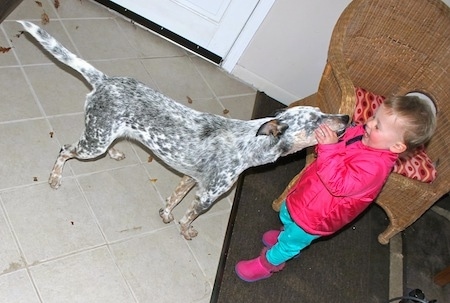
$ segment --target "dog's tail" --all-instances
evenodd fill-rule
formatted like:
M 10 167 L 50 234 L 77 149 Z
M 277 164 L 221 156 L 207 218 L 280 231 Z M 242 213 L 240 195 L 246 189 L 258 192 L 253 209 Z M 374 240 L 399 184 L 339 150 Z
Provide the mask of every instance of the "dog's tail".
M 28 32 L 51 54 L 57 59 L 63 63 L 69 66 L 83 75 L 86 80 L 92 85 L 95 86 L 96 83 L 107 76 L 84 60 L 78 57 L 67 49 L 60 43 L 43 29 L 32 23 L 27 21 L 19 21 L 27 32 Z

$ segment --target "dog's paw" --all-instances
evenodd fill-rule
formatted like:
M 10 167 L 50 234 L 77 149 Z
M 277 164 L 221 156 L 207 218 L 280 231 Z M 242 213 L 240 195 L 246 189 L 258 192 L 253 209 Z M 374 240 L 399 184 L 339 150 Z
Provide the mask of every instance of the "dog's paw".
M 60 187 L 61 183 L 62 176 L 58 174 L 51 173 L 49 178 L 48 182 L 53 189 L 58 189 Z
M 181 228 L 181 233 L 184 237 L 187 240 L 191 240 L 198 235 L 198 231 L 193 228 L 192 226 L 188 226 L 187 228 L 182 225 Z
M 112 148 L 111 147 L 108 151 L 109 156 L 113 159 L 117 161 L 119 161 L 125 159 L 125 154 L 122 152 L 116 149 Z
M 126 158 L 125 156 L 126 155 L 122 153 L 116 157 L 110 157 L 113 159 L 117 161 L 118 161 L 122 160 Z
M 163 222 L 167 224 L 168 223 L 172 222 L 174 219 L 174 217 L 170 211 L 166 211 L 166 210 L 162 208 L 159 210 L 159 214 L 163 221 Z

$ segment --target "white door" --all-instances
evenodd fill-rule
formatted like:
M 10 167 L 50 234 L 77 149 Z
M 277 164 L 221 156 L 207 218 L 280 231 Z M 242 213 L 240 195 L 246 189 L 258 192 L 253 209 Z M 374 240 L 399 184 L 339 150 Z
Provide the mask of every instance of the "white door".
M 234 43 L 249 19 L 258 4 L 259 0 L 112 0 L 112 1 L 132 12 L 139 15 L 180 36 L 190 41 L 199 47 L 203 48 L 223 59 L 230 51 Z

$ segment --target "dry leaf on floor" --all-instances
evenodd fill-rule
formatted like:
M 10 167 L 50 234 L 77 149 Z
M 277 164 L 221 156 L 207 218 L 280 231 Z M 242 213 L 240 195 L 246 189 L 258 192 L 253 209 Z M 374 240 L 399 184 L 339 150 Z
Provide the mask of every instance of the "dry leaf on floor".
M 60 1 L 58 0 L 54 0 L 54 6 L 57 10 L 58 9 L 60 5 Z
M 153 161 L 153 157 L 152 156 L 148 156 L 148 161 L 149 163 Z
M 155 182 L 158 180 L 155 178 L 154 179 L 150 179 L 150 181 L 154 183 Z
M 4 47 L 0 46 L 0 53 L 6 53 L 10 51 L 11 49 L 11 47 Z
M 193 103 L 193 101 L 188 95 L 187 97 L 188 103 L 191 104 Z
M 49 23 L 50 21 L 49 16 L 44 12 L 46 11 L 44 11 L 41 16 L 41 21 L 43 25 L 45 25 Z
M 223 112 L 223 114 L 228 114 L 229 112 L 229 110 L 228 109 L 224 109 Z
M 36 4 L 40 7 L 44 6 L 43 5 L 42 2 L 38 1 L 35 1 Z

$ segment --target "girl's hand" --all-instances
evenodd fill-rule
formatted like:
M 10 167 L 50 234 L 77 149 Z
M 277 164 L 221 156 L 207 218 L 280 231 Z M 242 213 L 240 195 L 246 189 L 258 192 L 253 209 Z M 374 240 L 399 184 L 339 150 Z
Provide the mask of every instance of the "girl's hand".
M 338 137 L 336 133 L 332 130 L 330 129 L 328 125 L 322 124 L 315 131 L 315 136 L 319 144 L 333 144 L 338 142 Z

